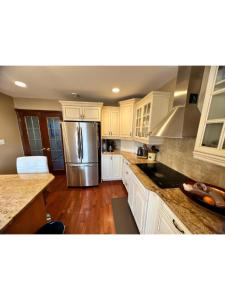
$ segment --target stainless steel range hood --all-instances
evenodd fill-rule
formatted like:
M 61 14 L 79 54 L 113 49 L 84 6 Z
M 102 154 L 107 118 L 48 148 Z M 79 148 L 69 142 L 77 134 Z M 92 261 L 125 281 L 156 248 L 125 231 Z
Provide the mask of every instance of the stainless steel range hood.
M 174 94 L 174 101 L 172 110 L 168 114 L 153 130 L 149 136 L 156 137 L 178 138 L 187 137 L 196 137 L 200 118 L 200 112 L 197 106 L 197 99 L 201 88 L 204 70 L 204 66 L 180 66 L 178 70 L 176 86 Z

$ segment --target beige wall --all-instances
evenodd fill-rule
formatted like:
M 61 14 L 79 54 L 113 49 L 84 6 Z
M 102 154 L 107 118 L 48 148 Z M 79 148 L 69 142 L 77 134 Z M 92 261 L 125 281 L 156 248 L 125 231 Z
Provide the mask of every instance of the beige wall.
M 14 104 L 15 108 L 21 109 L 38 110 L 45 110 L 60 111 L 61 109 L 61 105 L 59 102 L 59 100 L 43 99 L 25 98 L 14 98 Z
M 195 142 L 195 138 L 169 139 L 165 137 L 163 144 L 159 147 L 160 151 L 158 154 L 157 159 L 161 162 L 195 180 L 213 184 L 221 187 L 225 188 L 225 179 L 224 175 L 225 171 L 225 168 L 206 162 L 193 158 L 193 153 Z M 160 89 L 163 91 L 169 91 L 172 95 L 175 87 L 176 80 L 174 79 L 169 82 Z M 202 90 L 200 94 L 199 101 L 200 107 L 202 107 L 202 103 L 201 94 L 204 98 L 204 93 Z M 172 97 L 171 99 L 171 105 L 172 103 Z
M 16 114 L 14 108 L 13 98 L 10 97 L 1 93 L 0 94 L 0 139 L 5 139 L 5 144 L 0 146 L 0 174 L 16 173 L 16 157 L 23 155 L 22 143 L 21 140 L 18 125 Z

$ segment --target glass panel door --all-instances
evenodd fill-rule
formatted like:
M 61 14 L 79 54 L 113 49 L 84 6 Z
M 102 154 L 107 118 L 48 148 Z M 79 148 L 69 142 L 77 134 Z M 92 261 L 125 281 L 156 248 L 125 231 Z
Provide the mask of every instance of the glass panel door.
M 64 168 L 64 162 L 63 149 L 61 131 L 60 122 L 60 118 L 58 117 L 47 117 L 48 137 L 49 135 L 50 149 L 48 147 L 46 151 L 50 151 L 51 155 L 52 165 L 54 171 L 59 170 L 63 170 Z
M 43 154 L 43 150 L 41 134 L 39 120 L 40 119 L 36 116 L 25 116 L 25 121 L 27 132 L 28 138 L 31 154 L 33 156 L 42 156 Z
M 16 110 L 17 115 L 19 124 L 22 142 L 23 143 L 24 155 L 31 156 L 46 156 L 48 160 L 49 171 L 55 174 L 60 174 L 65 173 L 64 159 L 64 155 L 62 143 L 62 139 L 60 122 L 62 118 L 62 113 L 57 111 L 42 111 Z
M 224 130 L 223 130 L 225 122 L 225 66 L 219 66 L 218 69 L 216 78 L 213 91 L 211 100 L 208 114 L 206 124 L 204 135 L 203 134 L 202 146 L 213 148 L 220 150 L 225 148 L 224 139 L 223 141 L 224 133 L 223 135 Z

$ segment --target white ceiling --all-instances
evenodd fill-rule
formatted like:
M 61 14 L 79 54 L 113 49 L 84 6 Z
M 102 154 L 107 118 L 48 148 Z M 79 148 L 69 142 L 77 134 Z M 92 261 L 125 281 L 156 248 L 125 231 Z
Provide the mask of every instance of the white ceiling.
M 107 102 L 112 102 L 116 100 L 142 96 L 153 90 L 157 90 L 167 82 L 176 76 L 177 66 L 65 66 L 6 66 L 0 67 L 0 91 L 13 97 L 52 99 L 63 99 L 68 100 L 72 99 L 71 92 L 76 92 L 83 98 L 95 101 L 100 100 Z M 13 84 L 15 80 L 27 83 L 27 88 L 20 88 Z M 117 94 L 112 93 L 112 87 L 119 87 L 121 91 Z

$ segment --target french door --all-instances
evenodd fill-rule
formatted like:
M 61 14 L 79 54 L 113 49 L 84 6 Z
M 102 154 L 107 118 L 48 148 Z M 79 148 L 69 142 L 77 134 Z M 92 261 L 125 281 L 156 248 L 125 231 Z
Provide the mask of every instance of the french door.
M 20 131 L 21 136 L 23 145 L 24 153 L 26 155 L 36 156 L 41 155 L 47 156 L 49 168 L 50 172 L 54 174 L 61 174 L 65 173 L 64 155 L 63 150 L 61 128 L 60 123 L 62 119 L 62 113 L 58 111 L 48 111 L 26 110 L 21 110 L 17 109 L 16 111 L 18 119 Z

